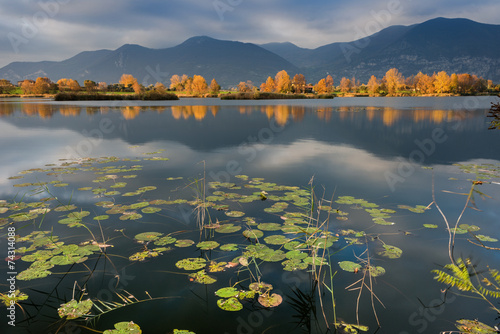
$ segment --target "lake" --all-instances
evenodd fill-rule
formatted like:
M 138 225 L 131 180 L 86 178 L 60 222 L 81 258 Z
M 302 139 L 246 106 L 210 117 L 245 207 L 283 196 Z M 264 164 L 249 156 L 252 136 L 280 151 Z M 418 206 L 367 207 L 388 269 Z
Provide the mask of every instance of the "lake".
M 164 102 L 101 101 L 68 103 L 31 99 L 0 100 L 0 195 L 0 249 L 6 260 L 0 267 L 4 295 L 14 287 L 30 297 L 17 303 L 15 311 L 2 309 L 1 333 L 90 333 L 112 329 L 116 323 L 133 321 L 146 333 L 170 333 L 180 329 L 197 333 L 324 333 L 335 328 L 372 333 L 433 333 L 456 330 L 455 320 L 476 319 L 492 327 L 498 323 L 498 288 L 500 279 L 493 270 L 500 270 L 499 232 L 500 216 L 500 131 L 489 130 L 488 110 L 497 97 L 408 97 L 404 98 L 337 98 L 333 100 L 223 101 L 216 99 L 186 99 Z M 451 264 L 450 252 L 456 267 L 470 273 L 473 290 L 461 291 L 435 279 L 435 270 L 453 274 L 443 266 Z

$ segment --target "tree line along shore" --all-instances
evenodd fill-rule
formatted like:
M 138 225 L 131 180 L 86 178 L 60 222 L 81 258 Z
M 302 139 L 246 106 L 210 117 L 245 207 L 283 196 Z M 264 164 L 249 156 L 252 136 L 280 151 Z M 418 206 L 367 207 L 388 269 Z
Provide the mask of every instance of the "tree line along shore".
M 189 76 L 185 74 L 172 76 L 168 88 L 164 83 L 158 82 L 154 85 L 147 86 L 140 84 L 136 78 L 129 74 L 123 74 L 118 83 L 109 84 L 85 79 L 82 86 L 77 80 L 63 78 L 54 83 L 48 77 L 39 77 L 35 80 L 24 80 L 14 84 L 5 79 L 0 79 L 0 94 L 4 97 L 14 96 L 19 97 L 28 97 L 32 96 L 51 97 L 60 100 L 175 100 L 181 97 L 219 97 L 223 99 L 273 99 L 296 98 L 332 98 L 336 96 L 413 96 L 468 95 L 497 95 L 500 91 L 500 84 L 496 85 L 490 80 L 466 73 L 448 75 L 445 70 L 431 75 L 420 73 L 405 78 L 395 67 L 386 72 L 382 78 L 377 78 L 373 74 L 367 83 L 362 83 L 354 77 L 349 79 L 344 77 L 336 84 L 331 74 L 321 79 L 315 84 L 307 83 L 305 76 L 301 74 L 297 74 L 292 77 L 284 70 L 278 72 L 274 77 L 269 76 L 266 81 L 257 86 L 251 81 L 242 82 L 227 90 L 222 90 L 218 82 L 213 78 L 209 85 L 202 75 Z

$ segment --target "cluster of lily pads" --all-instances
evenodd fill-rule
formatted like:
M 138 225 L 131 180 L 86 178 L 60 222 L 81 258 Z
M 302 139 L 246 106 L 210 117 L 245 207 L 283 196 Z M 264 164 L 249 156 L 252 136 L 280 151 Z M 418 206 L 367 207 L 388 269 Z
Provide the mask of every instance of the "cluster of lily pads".
M 200 222 L 205 238 L 197 241 L 180 237 L 178 231 L 171 233 L 148 231 L 136 234 L 132 239 L 142 246 L 140 250 L 127 254 L 129 261 L 148 261 L 162 255 L 182 248 L 195 247 L 200 251 L 200 257 L 180 258 L 174 265 L 178 270 L 187 271 L 189 281 L 202 284 L 217 283 L 217 273 L 230 270 L 240 272 L 266 264 L 283 271 L 313 270 L 318 266 L 333 265 L 328 249 L 342 241 L 355 246 L 375 241 L 379 243 L 378 256 L 394 259 L 402 257 L 403 249 L 384 243 L 380 237 L 375 238 L 362 231 L 339 227 L 348 224 L 351 210 L 364 211 L 368 222 L 379 225 L 394 225 L 393 216 L 398 211 L 352 196 L 340 196 L 328 205 L 315 205 L 311 190 L 268 182 L 261 178 L 251 178 L 245 175 L 237 175 L 234 182 L 207 182 L 204 196 L 186 199 L 157 198 L 161 182 L 151 186 L 135 185 L 143 180 L 137 175 L 145 168 L 137 163 L 144 160 L 152 162 L 169 160 L 160 156 L 148 157 L 162 152 L 150 152 L 147 159 L 121 159 L 114 157 L 65 161 L 59 166 L 49 165 L 44 168 L 31 169 L 9 179 L 16 180 L 32 174 L 38 182 L 14 184 L 18 188 L 25 188 L 26 195 L 19 200 L 0 200 L 0 230 L 11 224 L 35 228 L 32 232 L 16 238 L 16 242 L 23 246 L 16 249 L 22 260 L 31 264 L 17 275 L 18 280 L 29 280 L 47 277 L 54 266 L 74 265 L 87 261 L 92 255 L 102 253 L 110 245 L 87 239 L 77 243 L 64 243 L 54 232 L 37 229 L 55 222 L 69 228 L 97 229 L 101 222 L 140 221 L 147 215 L 161 214 L 168 207 L 186 203 L 196 209 L 206 210 L 208 219 Z M 274 307 L 281 303 L 282 297 L 271 292 L 273 285 L 261 282 L 260 277 L 246 286 L 220 288 L 215 293 L 220 298 L 216 303 L 223 310 L 234 311 L 242 309 L 242 300 L 256 299 L 263 307 Z M 79 181 L 86 175 L 93 180 L 95 187 L 74 185 L 72 190 L 90 194 L 94 199 L 94 209 L 78 207 L 76 203 L 61 203 L 53 193 L 59 188 L 72 189 L 72 177 Z M 350 273 L 364 272 L 374 277 L 385 274 L 385 268 L 375 265 L 377 259 L 372 259 L 370 266 L 363 262 L 338 261 L 339 268 Z M 498 176 L 500 168 L 489 167 L 486 172 L 478 166 L 464 166 L 463 170 L 484 177 Z M 399 205 L 397 209 L 423 214 L 429 207 L 422 205 L 415 206 Z M 477 232 L 479 226 L 462 224 L 454 230 L 455 234 Z M 322 225 L 323 218 L 314 216 L 315 212 L 339 220 L 338 224 Z M 88 304 L 68 305 L 68 309 L 85 311 Z M 481 234 L 476 236 L 480 241 L 494 242 L 498 240 Z M 182 177 L 169 177 L 164 180 L 168 188 L 171 181 L 182 181 Z M 262 210 L 253 217 L 247 217 L 246 211 L 255 211 L 255 206 Z M 71 315 L 62 306 L 59 312 L 71 320 Z M 41 181 L 41 174 L 58 179 L 49 181 Z M 17 302 L 25 299 L 25 295 L 19 291 Z M 135 325 L 123 323 L 116 330 Z M 31 195 L 37 197 L 37 201 L 25 201 Z M 423 224 L 427 228 L 438 228 L 433 224 Z M 78 317 L 84 317 L 88 311 L 81 313 Z

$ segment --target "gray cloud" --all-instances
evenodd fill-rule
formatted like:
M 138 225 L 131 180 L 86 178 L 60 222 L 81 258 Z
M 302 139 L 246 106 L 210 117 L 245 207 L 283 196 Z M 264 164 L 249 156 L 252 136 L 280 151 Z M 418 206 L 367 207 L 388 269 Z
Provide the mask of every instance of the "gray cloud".
M 480 22 L 498 24 L 500 19 L 496 15 L 500 10 L 500 3 L 496 0 L 485 0 L 478 2 L 459 0 L 374 0 L 370 1 L 362 0 L 345 1 L 335 0 L 312 0 L 308 1 L 290 0 L 203 0 L 153 0 L 145 1 L 123 0 L 88 0 L 84 1 L 70 0 L 22 0 L 18 1 L 0 0 L 2 11 L 0 15 L 0 67 L 14 61 L 62 60 L 85 50 L 115 49 L 126 43 L 132 43 L 154 48 L 162 48 L 177 45 L 191 36 L 206 35 L 216 38 L 258 43 L 290 41 L 302 47 L 312 48 L 335 42 L 350 41 L 360 37 L 359 32 L 371 33 L 373 27 L 384 27 L 398 24 L 409 25 L 440 16 L 449 17 L 466 17 Z M 398 5 L 398 12 L 385 15 L 394 4 Z

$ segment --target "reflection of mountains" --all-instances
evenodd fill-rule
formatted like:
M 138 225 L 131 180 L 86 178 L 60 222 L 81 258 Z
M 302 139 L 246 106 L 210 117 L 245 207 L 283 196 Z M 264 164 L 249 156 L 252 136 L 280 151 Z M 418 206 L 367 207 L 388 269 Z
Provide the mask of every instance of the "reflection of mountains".
M 172 106 L 150 107 L 139 106 L 117 107 L 95 107 L 29 103 L 0 103 L 0 114 L 12 116 L 0 118 L 0 122 L 9 123 L 19 129 L 71 130 L 76 136 L 85 136 L 99 129 L 104 118 L 112 125 L 113 131 L 102 133 L 104 140 L 121 140 L 131 145 L 140 145 L 155 142 L 175 142 L 200 152 L 210 152 L 229 149 L 245 152 L 246 145 L 257 145 L 258 151 L 269 145 L 279 145 L 286 147 L 304 139 L 330 145 L 355 147 L 385 159 L 406 157 L 417 148 L 415 141 L 432 138 L 433 130 L 439 127 L 445 130 L 448 139 L 436 147 L 436 152 L 425 159 L 426 163 L 447 161 L 456 162 L 479 158 L 500 159 L 500 151 L 492 149 L 491 142 L 497 142 L 500 132 L 487 131 L 486 110 L 473 112 L 421 109 L 398 109 L 378 107 L 317 107 L 298 105 L 196 106 Z M 33 117 L 18 117 L 23 116 L 38 115 Z
M 49 118 L 58 113 L 64 116 L 78 116 L 82 114 L 107 114 L 112 111 L 119 111 L 126 120 L 134 119 L 144 112 L 153 112 L 162 113 L 170 111 L 173 118 L 177 120 L 193 118 L 200 121 L 206 118 L 209 113 L 215 118 L 221 107 L 200 105 L 190 106 L 153 106 L 149 107 L 137 106 L 113 107 L 89 107 L 28 103 L 21 103 L 17 104 L 7 103 L 0 105 L 0 116 L 11 116 L 17 112 L 29 116 L 38 116 L 42 118 Z M 439 124 L 446 122 L 461 121 L 469 117 L 466 113 L 453 110 L 441 110 L 419 109 L 410 111 L 385 107 L 323 107 L 314 109 L 314 114 L 321 120 L 328 122 L 332 119 L 332 114 L 336 113 L 341 121 L 353 120 L 358 117 L 357 113 L 362 112 L 366 113 L 365 119 L 369 122 L 381 121 L 383 125 L 389 127 L 393 126 L 400 120 L 411 121 L 415 123 L 428 122 Z M 248 115 L 258 112 L 265 114 L 269 120 L 274 119 L 277 124 L 283 126 L 289 121 L 300 122 L 304 119 L 307 107 L 303 106 L 279 105 L 268 105 L 264 106 L 238 106 L 239 113 Z

